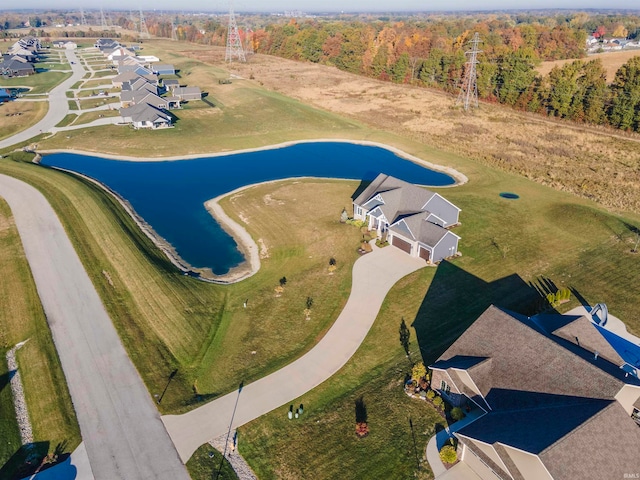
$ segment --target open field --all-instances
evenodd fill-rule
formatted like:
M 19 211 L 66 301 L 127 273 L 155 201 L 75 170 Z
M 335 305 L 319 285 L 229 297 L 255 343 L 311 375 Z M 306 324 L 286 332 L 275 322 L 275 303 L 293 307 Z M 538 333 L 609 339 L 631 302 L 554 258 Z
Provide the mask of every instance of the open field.
M 454 107 L 455 98 L 439 91 L 379 81 L 347 73 L 331 67 L 258 55 L 254 55 L 246 64 L 232 63 L 232 72 L 247 80 L 241 81 L 254 85 L 261 85 L 327 111 L 334 112 L 377 129 L 395 133 L 439 149 L 471 158 L 478 162 L 532 179 L 539 183 L 595 200 L 609 207 L 621 210 L 638 210 L 640 206 L 640 135 L 597 127 L 590 127 L 519 112 L 498 105 L 482 104 L 480 109 L 467 113 Z M 173 49 L 182 49 L 182 54 L 220 68 L 224 66 L 224 48 L 203 48 L 187 44 L 178 44 Z M 170 42 L 159 42 L 153 44 L 171 49 Z
M 48 103 L 40 101 L 29 102 L 17 101 L 12 101 L 0 105 L 0 139 L 4 139 L 21 131 L 36 123 L 44 117 L 48 110 Z
M 26 87 L 32 87 L 28 93 L 31 94 L 39 94 L 48 92 L 57 85 L 66 79 L 71 76 L 71 72 L 66 73 L 60 72 L 43 72 L 26 77 L 0 78 L 0 88 L 8 88 L 25 86 Z
M 3 279 L 0 289 L 0 422 L 2 434 L 0 445 L 0 478 L 12 478 L 24 458 L 25 452 L 19 449 L 20 443 L 10 389 L 7 383 L 5 356 L 7 351 L 21 341 L 29 340 L 17 353 L 17 358 L 38 454 L 40 459 L 49 453 L 71 453 L 80 442 L 80 433 L 57 354 L 51 336 L 20 241 L 10 210 L 4 200 L 0 200 L 0 275 Z
M 582 60 L 586 62 L 591 60 L 600 59 L 607 73 L 607 82 L 611 83 L 615 79 L 615 74 L 620 67 L 630 59 L 636 56 L 640 56 L 640 49 L 636 49 L 634 50 L 626 50 L 589 55 Z M 555 66 L 562 67 L 564 64 L 573 62 L 571 60 L 560 60 L 556 61 L 552 61 L 542 62 L 536 69 L 539 74 L 543 75 L 547 75 Z

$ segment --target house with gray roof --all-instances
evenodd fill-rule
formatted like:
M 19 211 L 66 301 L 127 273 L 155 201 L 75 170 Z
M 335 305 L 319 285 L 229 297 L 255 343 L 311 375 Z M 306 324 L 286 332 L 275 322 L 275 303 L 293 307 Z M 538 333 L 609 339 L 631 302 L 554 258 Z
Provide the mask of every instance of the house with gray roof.
M 483 480 L 556 480 L 574 478 L 597 480 L 623 478 L 625 474 L 640 472 L 640 428 L 635 419 L 640 416 L 640 380 L 625 369 L 626 362 L 587 317 L 564 315 L 542 315 L 528 317 L 491 306 L 430 366 L 432 373 L 431 386 L 445 399 L 457 406 L 476 405 L 484 414 L 453 434 L 458 438 L 458 458 L 469 467 Z
M 129 123 L 136 129 L 143 128 L 147 128 L 156 129 L 171 126 L 172 120 L 171 116 L 161 109 L 147 103 L 139 103 L 126 108 L 122 108 L 119 110 L 124 122 Z
M 179 80 L 175 79 L 164 79 L 163 78 L 162 83 L 164 87 L 167 91 L 172 91 L 181 86 Z
M 199 87 L 190 87 L 178 87 L 173 89 L 173 96 L 178 97 L 182 101 L 201 100 L 202 96 L 202 93 Z
M 391 244 L 415 257 L 419 257 L 430 263 L 436 263 L 457 253 L 459 237 L 449 229 L 458 224 L 460 209 L 439 194 L 385 174 L 379 174 L 364 191 L 353 200 L 354 218 L 368 222 L 369 229 L 376 232 L 380 238 L 385 238 Z

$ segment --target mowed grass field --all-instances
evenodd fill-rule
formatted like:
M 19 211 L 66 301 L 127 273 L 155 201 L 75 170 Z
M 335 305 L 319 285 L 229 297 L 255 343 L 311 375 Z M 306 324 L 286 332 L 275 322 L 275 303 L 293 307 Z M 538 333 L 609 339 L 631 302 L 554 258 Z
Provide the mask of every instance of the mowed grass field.
M 71 76 L 71 72 L 66 73 L 62 72 L 42 72 L 26 77 L 4 78 L 0 79 L 0 88 L 27 87 L 31 87 L 29 94 L 42 94 L 48 92 L 57 85 Z
M 0 443 L 0 478 L 21 478 L 31 472 L 20 468 L 26 457 L 26 452 L 20 449 L 21 443 L 15 415 L 6 361 L 6 352 L 19 342 L 28 341 L 16 354 L 34 436 L 35 448 L 38 456 L 35 460 L 34 468 L 47 453 L 71 453 L 80 443 L 80 434 L 62 370 L 22 247 L 10 210 L 4 200 L 0 200 L 0 277 L 4 278 L 0 286 L 0 429 L 2 433 Z
M 597 59 L 601 61 L 607 73 L 607 82 L 612 82 L 618 69 L 629 60 L 636 56 L 640 56 L 640 49 L 634 49 L 630 50 L 625 50 L 601 53 L 589 55 L 581 60 L 586 62 Z M 571 60 L 559 60 L 553 61 L 542 62 L 535 70 L 541 75 L 546 75 L 555 67 L 562 67 L 564 64 L 573 62 Z
M 4 139 L 21 131 L 36 123 L 44 117 L 48 110 L 48 102 L 41 101 L 25 102 L 12 101 L 0 105 L 0 139 Z

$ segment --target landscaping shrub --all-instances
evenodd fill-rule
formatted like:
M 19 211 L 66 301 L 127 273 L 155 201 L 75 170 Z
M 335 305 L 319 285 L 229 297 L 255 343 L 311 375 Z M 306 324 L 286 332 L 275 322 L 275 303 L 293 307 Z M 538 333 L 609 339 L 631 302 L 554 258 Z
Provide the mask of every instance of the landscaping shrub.
M 454 464 L 457 460 L 457 453 L 454 447 L 450 445 L 445 445 L 440 451 L 440 457 L 443 463 L 448 464 Z
M 443 400 L 441 397 L 437 396 L 433 399 L 433 405 L 438 408 L 442 408 L 444 404 Z
M 433 400 L 435 396 L 435 392 L 432 390 L 428 390 L 426 394 L 426 398 L 430 400 Z
M 420 381 L 426 374 L 426 367 L 425 367 L 423 362 L 418 362 L 413 366 L 412 371 L 411 377 L 416 383 Z
M 450 414 L 451 418 L 455 421 L 458 421 L 462 419 L 465 415 L 462 409 L 458 407 L 454 407 L 451 411 Z

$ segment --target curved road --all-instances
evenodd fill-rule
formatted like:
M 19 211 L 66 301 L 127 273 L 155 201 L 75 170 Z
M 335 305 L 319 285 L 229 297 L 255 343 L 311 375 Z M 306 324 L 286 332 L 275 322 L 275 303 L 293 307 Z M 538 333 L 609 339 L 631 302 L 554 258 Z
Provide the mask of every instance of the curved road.
M 43 132 L 47 132 L 60 122 L 69 112 L 68 100 L 66 93 L 74 83 L 82 79 L 86 72 L 84 68 L 80 63 L 74 51 L 65 49 L 65 53 L 72 69 L 72 76 L 51 90 L 48 97 L 49 105 L 48 111 L 44 118 L 34 125 L 22 131 L 11 137 L 0 141 L 0 149 L 6 148 L 19 143 L 24 142 L 38 135 Z
M 161 420 L 155 405 L 127 354 L 101 301 L 56 214 L 43 195 L 32 186 L 8 176 L 0 175 L 0 194 L 8 203 L 12 211 L 67 381 L 94 477 L 98 480 L 125 480 L 148 479 L 187 480 L 189 477 Z
M 270 411 L 294 400 L 331 377 L 353 356 L 365 338 L 375 319 L 385 297 L 393 285 L 403 277 L 425 266 L 424 260 L 411 257 L 393 246 L 381 249 L 374 247 L 374 251 L 358 259 L 353 268 L 352 290 L 346 305 L 331 328 L 315 347 L 299 359 L 272 374 L 243 387 L 241 393 L 233 392 L 183 415 L 169 415 L 161 417 L 181 457 L 186 462 L 198 447 L 215 437 L 226 433 L 235 408 L 233 427 L 238 427 Z

